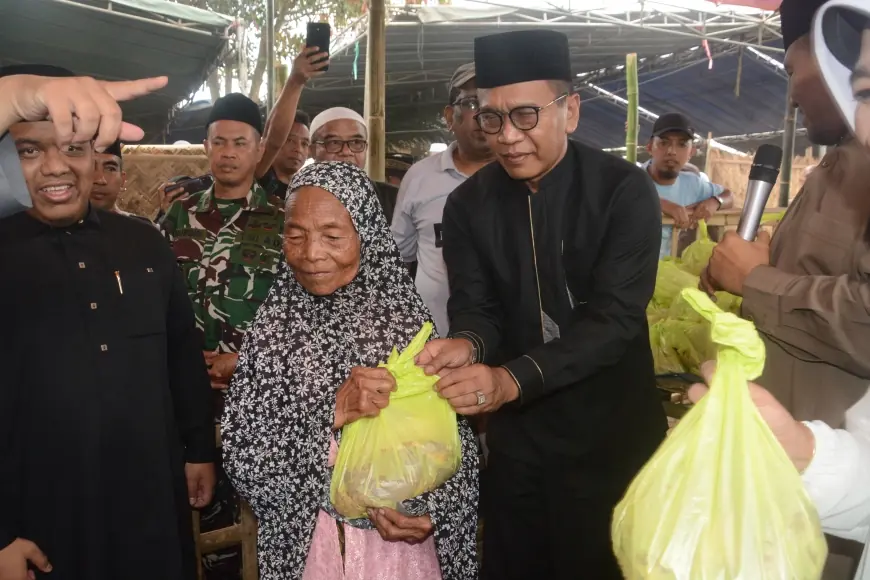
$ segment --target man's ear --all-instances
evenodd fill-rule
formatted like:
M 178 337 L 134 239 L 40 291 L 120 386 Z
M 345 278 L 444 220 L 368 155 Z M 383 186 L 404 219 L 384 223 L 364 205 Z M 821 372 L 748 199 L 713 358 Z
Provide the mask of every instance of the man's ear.
M 651 154 L 652 150 L 652 140 L 651 140 L 647 142 L 646 147 L 647 152 Z
M 208 155 L 210 151 L 210 146 L 209 141 L 207 138 L 203 140 L 203 144 L 205 151 L 206 155 Z
M 576 130 L 579 123 L 581 103 L 579 94 L 573 93 L 566 97 L 567 119 L 566 128 L 566 132 L 568 135 L 572 134 Z
M 449 105 L 444 108 L 443 116 L 447 125 L 447 129 L 451 131 L 453 130 L 454 120 L 454 113 L 455 113 L 453 105 Z
M 122 189 L 126 188 L 127 182 L 127 175 L 125 171 L 121 171 L 121 185 Z

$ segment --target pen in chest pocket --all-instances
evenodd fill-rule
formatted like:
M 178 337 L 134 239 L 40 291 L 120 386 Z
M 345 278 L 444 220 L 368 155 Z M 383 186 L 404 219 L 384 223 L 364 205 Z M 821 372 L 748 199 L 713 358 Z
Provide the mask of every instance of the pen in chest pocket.
M 120 295 L 124 295 L 122 282 L 119 271 L 114 271 L 114 275 L 116 279 Z

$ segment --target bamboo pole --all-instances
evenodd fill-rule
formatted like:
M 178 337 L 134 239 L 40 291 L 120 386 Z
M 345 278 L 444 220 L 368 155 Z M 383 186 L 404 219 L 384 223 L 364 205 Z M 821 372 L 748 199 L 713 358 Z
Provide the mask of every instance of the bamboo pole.
M 368 161 L 367 168 L 369 176 L 376 181 L 385 181 L 385 101 L 386 21 L 385 0 L 369 0 L 369 14 L 366 65 L 364 114 L 368 124 Z
M 707 137 L 705 144 L 705 154 L 704 173 L 710 178 L 712 167 L 711 145 L 712 139 L 712 132 L 708 132 Z
M 274 0 L 266 0 L 266 40 L 267 44 L 266 51 L 267 65 L 266 69 L 267 73 L 267 88 L 266 113 L 267 117 L 271 113 L 275 100 L 276 91 L 275 80 L 275 12 Z
M 626 83 L 627 89 L 626 93 L 628 102 L 627 107 L 626 144 L 626 160 L 632 163 L 636 163 L 637 157 L 637 150 L 638 128 L 639 119 L 638 114 L 638 87 L 637 64 L 637 53 L 630 53 L 626 55 Z

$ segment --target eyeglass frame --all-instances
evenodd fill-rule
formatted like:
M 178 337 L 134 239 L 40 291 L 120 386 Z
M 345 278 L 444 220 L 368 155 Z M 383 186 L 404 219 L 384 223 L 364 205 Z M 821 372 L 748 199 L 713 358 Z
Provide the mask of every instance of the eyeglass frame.
M 527 105 L 516 107 L 506 112 L 498 111 L 480 111 L 473 116 L 480 130 L 489 135 L 498 135 L 504 130 L 505 124 L 505 115 L 513 126 L 520 131 L 527 132 L 535 129 L 540 121 L 540 112 L 563 99 L 571 95 L 570 91 L 562 94 L 543 106 Z M 533 110 L 536 116 L 534 124 L 530 127 L 526 128 L 522 128 L 517 125 L 512 116 L 515 112 L 522 109 L 529 110 Z M 497 130 L 492 132 L 485 130 L 480 120 L 480 115 L 493 115 L 499 118 L 500 124 Z
M 460 98 L 456 99 L 450 106 L 459 107 L 465 110 L 471 111 L 475 110 L 469 107 L 465 106 L 464 102 L 473 101 L 477 103 L 476 110 L 479 111 L 480 109 L 480 104 L 479 97 L 475 96 L 467 96 Z
M 368 142 L 367 139 L 360 139 L 357 138 L 346 140 L 339 139 L 317 140 L 312 142 L 313 144 L 322 146 L 329 154 L 338 154 L 342 152 L 346 146 L 351 153 L 362 153 L 366 151 L 368 146 Z M 359 141 L 363 142 L 363 147 L 358 151 L 354 151 L 350 144 L 352 142 L 356 142 Z M 341 143 L 341 147 L 334 151 L 330 151 L 327 143 Z

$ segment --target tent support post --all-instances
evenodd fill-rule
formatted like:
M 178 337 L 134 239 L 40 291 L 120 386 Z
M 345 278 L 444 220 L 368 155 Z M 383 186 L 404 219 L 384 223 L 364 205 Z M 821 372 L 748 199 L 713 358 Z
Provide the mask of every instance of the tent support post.
M 276 94 L 275 55 L 275 11 L 274 0 L 266 0 L 266 37 L 267 47 L 266 51 L 267 65 L 266 69 L 267 73 L 267 97 L 266 101 L 267 115 L 271 114 L 275 101 Z
M 626 55 L 626 64 L 625 68 L 626 80 L 627 111 L 626 134 L 626 160 L 635 164 L 637 159 L 638 137 L 639 111 L 638 99 L 639 100 L 638 90 L 637 53 L 630 53 Z
M 385 108 L 386 20 L 385 0 L 370 0 L 369 5 L 368 36 L 367 44 L 364 113 L 368 126 L 368 157 L 367 170 L 371 179 L 377 181 L 385 181 L 385 156 L 386 152 L 385 131 Z
M 784 121 L 783 148 L 783 158 L 780 176 L 780 184 L 779 207 L 784 208 L 788 206 L 790 197 L 790 185 L 794 155 L 797 114 L 797 109 L 793 105 L 790 97 L 791 89 L 791 81 L 790 79 L 786 96 L 786 109 Z

